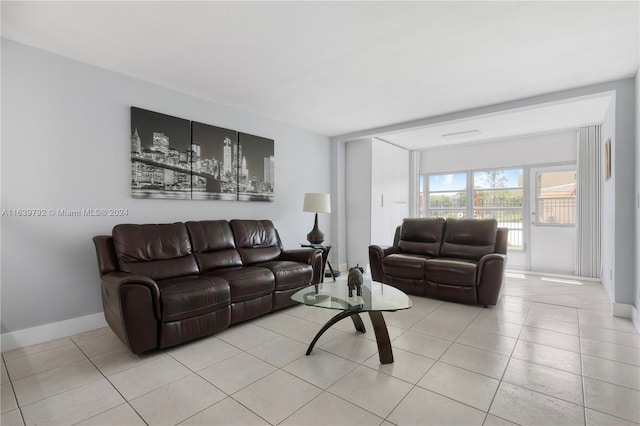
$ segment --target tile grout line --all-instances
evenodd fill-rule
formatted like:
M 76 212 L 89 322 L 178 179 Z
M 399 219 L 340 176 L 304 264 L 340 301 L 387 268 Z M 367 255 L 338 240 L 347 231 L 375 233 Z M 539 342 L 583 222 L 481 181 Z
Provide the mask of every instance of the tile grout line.
M 24 414 L 18 400 L 15 390 L 13 382 L 11 379 L 9 372 L 6 366 L 6 361 L 5 363 L 4 355 L 2 355 L 2 363 L 6 373 L 7 375 L 9 385 L 10 384 L 13 397 L 16 403 L 16 408 L 18 411 L 22 420 L 22 424 L 26 425 L 26 420 L 25 422 Z
M 498 385 L 488 406 L 483 423 L 484 424 L 486 422 L 489 415 L 492 415 L 499 418 L 503 418 L 493 414 L 491 414 L 491 409 L 495 401 L 495 399 L 504 381 L 504 377 L 513 357 L 513 353 L 515 350 L 524 330 L 525 325 L 530 315 L 533 306 L 529 306 L 526 317 L 523 324 L 522 324 L 514 345 L 509 355 L 509 359 L 508 359 L 504 369 L 498 382 Z M 511 420 L 505 419 L 506 420 L 512 422 Z
M 76 346 L 86 358 L 102 376 L 109 384 L 121 397 L 125 402 L 142 421 L 148 426 L 149 424 L 142 416 L 132 405 L 131 403 L 120 391 L 111 381 L 100 369 L 78 344 L 75 340 L 71 339 Z M 112 409 L 118 407 L 116 406 L 103 411 L 92 416 L 81 420 L 77 423 L 84 421 L 96 416 L 104 413 Z
M 381 417 L 367 409 L 356 404 L 351 401 L 345 399 L 339 395 L 334 394 L 333 392 L 329 391 L 329 387 L 336 383 L 342 379 L 338 379 L 330 385 L 325 389 L 320 388 L 322 392 L 297 410 L 298 411 L 308 404 L 314 399 L 325 393 L 325 392 L 350 404 L 373 415 L 378 418 L 382 419 L 380 425 L 386 421 L 387 422 L 391 423 L 388 419 L 388 417 L 406 397 L 417 385 L 406 381 L 388 374 L 363 364 L 367 361 L 372 357 L 376 356 L 377 352 L 376 352 L 362 362 L 358 363 L 354 369 L 350 370 L 349 374 L 355 370 L 359 365 L 370 370 L 381 373 L 393 378 L 404 382 L 412 386 L 412 387 L 407 393 L 391 410 L 387 416 Z M 424 315 L 416 322 L 416 324 L 420 322 L 437 309 L 437 308 Z M 340 355 L 329 352 L 326 352 L 332 355 L 337 356 L 348 361 L 353 362 L 355 361 L 344 357 Z M 404 329 L 404 332 L 394 338 L 394 340 L 398 338 L 407 332 L 411 327 Z M 430 367 L 421 377 L 418 381 L 427 374 L 430 369 Z M 292 414 L 286 418 L 294 415 Z M 302 380 L 307 381 L 301 378 L 299 378 Z M 414 353 L 410 351 L 406 352 Z M 415 355 L 423 356 L 419 354 Z M 429 357 L 424 358 L 431 359 Z M 400 349 L 399 347 L 395 349 Z
M 583 349 L 582 344 L 582 331 L 580 322 L 580 318 L 578 318 L 578 328 L 579 336 L 577 336 L 579 341 L 579 349 L 578 353 L 580 356 L 580 371 L 582 390 L 583 419 L 586 423 L 586 413 L 587 411 L 586 402 L 585 381 L 583 360 L 585 355 L 591 356 L 595 358 L 602 359 L 609 361 L 626 365 L 630 365 L 636 367 L 632 364 L 627 364 L 627 363 L 615 360 L 611 360 L 607 358 L 603 358 L 599 356 L 595 356 L 581 353 Z M 461 335 L 471 328 L 473 323 L 483 311 L 481 309 L 467 325 L 462 332 L 457 335 L 454 341 L 451 341 L 445 350 L 438 358 L 436 362 L 445 362 L 441 360 L 442 356 L 449 350 L 454 343 L 474 348 L 476 347 L 457 342 Z M 533 301 L 527 313 L 527 320 L 525 320 L 525 324 L 522 324 L 520 330 L 516 339 L 516 345 L 520 342 L 529 342 L 522 338 L 524 331 L 524 327 L 527 327 L 526 322 L 532 315 L 532 309 L 535 304 L 547 305 L 552 306 L 566 306 L 564 305 L 557 305 L 545 302 Z M 388 375 L 402 381 L 404 381 L 412 386 L 410 390 L 390 412 L 390 415 L 406 397 L 410 393 L 417 387 L 421 389 L 424 389 L 417 384 L 431 369 L 435 363 L 425 371 L 415 384 L 393 376 L 389 374 Z M 97 368 L 100 373 L 131 407 L 130 401 L 125 398 L 117 389 L 106 376 L 87 355 L 81 348 L 79 348 L 85 358 L 89 360 L 95 368 Z M 512 357 L 516 346 L 514 345 L 509 356 L 507 363 L 507 365 L 502 373 L 502 375 L 498 382 L 498 390 L 502 383 L 509 383 L 504 381 L 504 377 L 512 359 L 519 359 Z M 320 395 L 325 392 L 335 396 L 345 401 L 350 404 L 356 405 L 352 402 L 344 399 L 324 389 L 320 388 L 321 392 L 301 407 L 297 409 L 294 413 L 298 411 L 315 399 Z M 163 353 L 176 361 L 182 365 L 190 371 L 202 378 L 206 381 L 198 372 L 193 370 L 182 363 L 175 358 L 167 352 L 163 350 Z M 617 343 L 596 339 L 590 339 L 595 341 L 595 342 L 620 346 L 627 348 L 634 349 L 638 349 L 631 346 L 624 345 L 620 345 Z M 284 372 L 288 374 L 292 374 L 284 370 L 284 367 L 290 363 L 296 361 L 293 360 L 281 367 L 275 365 L 268 361 L 263 360 L 258 357 L 257 358 L 266 363 L 275 367 L 277 369 L 274 372 L 279 370 Z M 497 390 L 494 394 L 488 409 L 485 413 L 484 422 L 490 414 L 489 412 L 495 400 L 497 394 Z M 586 325 L 593 328 L 600 328 L 611 331 L 617 332 L 628 333 L 622 330 L 613 329 L 605 327 L 601 327 L 598 325 Z M 566 351 L 570 352 L 574 351 L 555 347 L 540 343 L 530 342 L 531 343 L 556 349 L 568 350 Z M 418 322 L 418 323 L 440 308 L 443 305 L 441 305 L 422 317 Z M 411 330 L 411 325 L 409 328 L 405 328 L 403 332 L 394 338 L 394 340 L 403 335 L 407 333 L 406 332 Z M 361 362 L 357 363 L 358 366 L 362 365 L 364 367 L 372 370 L 377 371 L 376 369 L 363 364 L 366 360 Z M 462 404 L 469 405 L 462 402 L 452 398 L 442 395 L 443 397 L 447 398 Z M 547 366 L 543 364 L 539 364 L 535 362 L 527 361 L 537 365 L 542 365 L 548 368 L 555 369 L 555 367 Z M 247 350 L 239 349 L 244 353 L 255 357 L 255 355 L 250 354 Z M 540 329 L 543 330 L 563 334 L 567 333 L 558 332 L 554 330 L 544 329 Z M 605 383 L 610 383 L 614 385 L 623 387 L 627 388 L 626 386 L 617 385 L 616 383 L 612 383 L 607 381 L 602 381 Z M 13 381 L 9 380 L 11 384 L 13 393 L 15 399 L 15 391 L 13 387 Z M 536 391 L 532 391 L 540 394 L 549 396 L 557 398 L 542 392 Z M 273 332 L 275 333 L 288 338 L 292 338 L 279 332 Z M 580 309 L 579 307 L 571 306 L 571 309 L 579 311 Z M 244 407 L 256 415 L 261 418 L 258 414 L 251 410 L 247 407 Z M 350 360 L 339 355 L 331 354 L 344 359 Z M 488 332 L 501 336 L 503 335 L 494 332 L 488 331 Z M 233 399 L 233 397 L 225 392 L 222 393 Z M 75 345 L 79 347 L 78 343 L 74 340 L 72 340 Z M 559 320 L 552 318 L 556 321 L 567 322 L 571 321 L 567 321 Z M 268 328 L 262 326 L 258 326 L 264 329 L 269 330 Z M 471 369 L 466 371 L 471 371 L 476 374 L 481 374 L 472 371 Z M 368 412 L 371 412 L 361 407 L 358 407 Z M 600 411 L 594 409 L 593 411 L 601 413 Z M 140 414 L 135 411 L 135 408 L 134 411 L 141 418 Z M 4 356 L 3 357 L 3 364 L 5 363 Z M 539 329 L 540 328 L 531 326 L 533 328 Z M 611 415 L 606 413 L 601 414 L 607 415 Z M 566 370 L 559 369 L 557 370 L 564 371 Z M 441 395 L 437 392 L 433 392 L 439 395 Z M 19 409 L 20 409 L 19 403 L 17 404 Z M 20 410 L 20 414 L 22 415 L 22 410 Z M 615 414 L 612 416 L 618 418 Z M 417 354 L 416 355 L 422 356 L 424 355 Z M 240 404 L 237 400 L 233 400 Z M 210 406 L 217 404 L 216 402 Z M 455 309 L 450 311 L 455 312 Z M 632 388 L 628 388 L 628 389 L 635 390 Z M 412 350 L 408 352 L 413 353 Z M 521 300 L 527 300 L 526 298 Z M 634 332 L 629 334 L 635 334 Z M 298 341 L 300 340 L 294 339 L 292 339 Z M 592 380 L 598 380 L 597 378 Z M 565 400 L 561 398 L 557 399 Z M 187 418 L 193 417 L 193 415 L 189 417 Z M 433 358 L 425 357 L 431 359 Z M 269 374 L 274 374 L 272 372 Z M 483 349 L 479 348 L 475 348 L 478 349 Z M 298 376 L 293 375 L 294 377 Z M 366 359 L 370 359 L 370 357 Z M 212 384 L 214 387 L 216 386 Z M 370 413 L 374 415 L 374 413 Z M 312 323 L 316 324 L 315 322 Z M 23 421 L 24 423 L 24 416 Z M 7 373 L 8 376 L 8 370 Z M 17 397 L 16 400 L 17 403 Z
M 407 397 L 410 393 L 414 391 L 417 386 L 417 384 L 431 369 L 438 361 L 437 359 L 422 375 L 416 382 L 415 384 L 411 384 L 412 386 L 411 388 L 390 411 L 384 418 L 383 422 L 381 424 L 385 422 L 385 421 L 390 423 L 395 424 L 388 419 L 393 413 Z M 423 316 L 419 321 L 415 323 L 412 327 L 418 324 L 428 317 L 431 314 L 437 310 L 441 305 Z M 450 348 L 453 343 L 453 341 L 447 348 L 440 356 L 438 359 Z M 411 328 L 404 330 L 406 331 L 399 336 L 396 339 L 404 334 L 409 331 Z M 417 354 L 417 355 L 424 356 L 424 355 Z M 413 299 L 412 302 L 413 305 Z
M 580 370 L 581 374 L 580 375 L 582 394 L 583 416 L 585 426 L 587 423 L 587 411 L 586 394 L 586 390 L 584 376 L 583 358 L 582 347 L 582 331 L 580 325 L 580 315 L 578 311 L 578 330 L 579 334 L 578 341 L 578 345 L 580 353 Z
M 280 369 L 276 366 L 277 369 L 261 377 L 230 394 L 212 383 L 200 374 L 201 371 L 215 365 L 240 355 L 245 354 L 264 362 L 265 361 L 248 352 L 249 349 L 245 350 L 221 339 L 218 339 L 241 351 L 240 353 L 205 367 L 200 370 L 195 371 L 163 349 L 161 351 L 200 378 L 224 394 L 225 398 L 215 402 L 182 420 L 176 425 L 178 425 L 195 416 L 203 412 L 217 404 L 223 401 L 228 397 L 245 408 L 255 415 L 262 419 L 267 423 L 271 424 L 268 420 L 249 408 L 233 397 L 233 395 L 263 379 L 273 374 Z M 183 377 L 146 393 L 147 394 L 184 378 Z M 270 365 L 273 365 L 267 362 Z
M 441 359 L 444 354 L 450 349 L 457 339 L 481 313 L 483 311 L 478 311 L 478 312 L 462 331 L 456 336 L 456 340 L 450 341 L 450 343 L 438 358 L 421 376 L 415 383 L 405 382 L 410 384 L 412 387 L 391 410 L 387 416 L 383 420 L 393 424 L 389 419 L 389 417 L 402 403 L 408 396 L 412 392 L 417 388 L 431 392 L 461 404 L 466 405 L 474 409 L 478 409 L 460 401 L 456 400 L 445 395 L 421 387 L 418 384 Z M 433 310 L 426 314 L 417 322 L 412 327 L 420 323 L 430 315 L 437 311 L 443 304 L 440 304 Z M 420 354 L 415 354 L 426 358 L 433 359 Z M 406 329 L 404 334 L 412 328 Z M 437 338 L 448 341 L 449 340 L 438 337 Z M 487 414 L 485 412 L 485 420 Z M 431 336 L 426 334 L 431 337 L 437 337 L 435 336 Z M 442 361 L 443 363 L 447 364 L 446 362 Z M 451 312 L 456 312 L 452 310 Z
M 566 307 L 571 309 L 575 309 L 578 317 L 577 326 L 578 324 L 578 339 L 579 351 L 576 353 L 579 355 L 580 363 L 580 375 L 582 395 L 583 420 L 585 425 L 587 422 L 587 410 L 588 408 L 586 404 L 586 391 L 584 381 L 583 360 L 582 345 L 582 331 L 580 327 L 579 307 L 561 305 L 551 304 L 543 302 L 536 302 L 533 302 L 545 305 Z M 532 391 L 534 392 L 574 404 L 573 402 L 542 392 L 536 391 Z M 555 369 L 557 368 L 548 366 L 531 361 L 526 361 L 531 363 L 549 368 Z M 555 349 L 560 349 L 555 347 L 535 342 L 530 342 Z M 553 330 L 542 329 L 544 330 L 556 332 L 562 334 L 567 334 Z M 606 415 L 610 415 L 611 414 L 603 413 L 597 410 L 592 410 Z M 605 383 L 609 383 L 613 385 L 620 386 L 614 383 L 603 381 Z M 568 322 L 570 321 L 557 320 L 555 321 Z M 609 343 L 611 342 L 597 341 L 603 343 Z M 570 352 L 574 352 L 570 350 L 562 349 Z M 566 371 L 561 369 L 557 369 L 558 371 Z M 597 357 L 600 359 L 607 359 L 605 358 Z M 629 388 L 627 389 L 634 390 L 633 388 Z M 526 326 L 526 321 L 523 327 Z M 591 327 L 597 327 L 596 325 Z M 620 418 L 615 416 L 613 417 Z M 529 318 L 530 312 L 528 316 Z M 518 340 L 520 340 L 519 336 Z

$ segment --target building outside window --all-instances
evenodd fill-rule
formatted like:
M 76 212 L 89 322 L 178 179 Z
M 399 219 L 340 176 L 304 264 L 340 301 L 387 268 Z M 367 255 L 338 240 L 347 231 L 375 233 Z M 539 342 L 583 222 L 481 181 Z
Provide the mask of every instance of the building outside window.
M 536 174 L 536 225 L 541 226 L 551 226 L 555 225 L 566 226 L 575 226 L 576 218 L 576 173 L 574 169 L 570 171 L 546 172 Z

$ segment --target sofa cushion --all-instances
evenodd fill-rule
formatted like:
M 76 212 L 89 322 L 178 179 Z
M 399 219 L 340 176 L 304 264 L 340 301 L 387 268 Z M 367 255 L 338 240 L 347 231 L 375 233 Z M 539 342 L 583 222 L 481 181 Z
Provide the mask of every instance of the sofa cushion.
M 439 254 L 443 234 L 445 219 L 439 218 L 412 218 L 410 219 L 404 219 L 401 226 L 398 246 L 403 253 L 417 254 L 436 258 Z
M 235 243 L 244 265 L 251 265 L 270 261 L 278 259 L 282 251 L 281 243 L 278 234 L 271 221 L 267 220 L 231 220 L 229 223 L 233 232 Z
M 274 275 L 269 269 L 260 267 L 249 266 L 239 267 L 220 269 L 215 270 L 204 273 L 208 276 L 219 276 L 229 283 L 231 295 L 231 302 L 234 303 L 253 299 L 273 292 L 275 287 L 275 280 Z
M 236 250 L 234 238 L 231 228 L 228 222 L 224 220 L 213 220 L 209 221 L 192 221 L 185 223 L 191 239 L 194 254 L 201 272 L 204 272 L 215 269 L 242 266 L 242 260 L 238 251 Z
M 478 260 L 485 255 L 494 252 L 497 230 L 497 221 L 494 219 L 448 219 L 446 224 L 445 235 L 440 252 L 440 256 L 446 258 L 458 258 Z
M 271 261 L 273 262 L 268 262 L 257 264 L 255 266 L 269 269 L 274 275 L 275 279 L 275 290 L 283 290 L 296 288 L 311 284 L 313 273 L 313 269 L 311 265 L 290 261 Z
M 420 279 L 424 279 L 425 273 L 425 263 L 427 257 L 418 255 L 406 254 L 392 254 L 385 257 L 382 262 L 382 268 L 384 275 L 390 275 L 403 278 Z
M 161 321 L 166 322 L 175 321 L 193 317 L 227 307 L 230 302 L 230 286 L 224 279 L 217 277 L 193 276 L 186 276 L 167 279 L 158 281 L 157 284 L 160 291 L 161 313 Z
M 112 231 L 116 256 L 121 271 L 148 276 L 154 280 L 165 279 L 179 276 L 194 275 L 198 273 L 197 263 L 192 253 L 192 248 L 188 233 L 184 223 L 174 223 L 172 224 L 146 224 L 142 225 L 124 224 L 115 226 Z
M 457 259 L 434 258 L 426 260 L 426 277 L 427 281 L 443 284 L 448 284 L 462 286 L 475 286 L 476 283 L 477 263 L 471 260 Z

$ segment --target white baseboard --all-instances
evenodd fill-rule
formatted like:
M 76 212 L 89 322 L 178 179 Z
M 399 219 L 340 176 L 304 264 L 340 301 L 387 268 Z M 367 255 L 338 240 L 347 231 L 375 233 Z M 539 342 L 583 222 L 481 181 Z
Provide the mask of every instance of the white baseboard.
M 616 317 L 627 318 L 631 319 L 636 330 L 640 333 L 640 314 L 635 306 L 631 304 L 613 303 L 612 306 L 612 314 Z
M 634 306 L 629 304 L 619 303 L 614 302 L 612 305 L 612 312 L 613 316 L 617 317 L 626 318 L 632 318 L 634 309 Z
M 505 272 L 513 273 L 517 273 L 526 275 L 546 277 L 554 278 L 569 279 L 588 282 L 600 282 L 603 281 L 599 278 L 584 277 L 573 275 L 550 273 L 530 271 L 522 269 L 510 268 L 506 268 Z
M 634 308 L 632 314 L 632 321 L 639 334 L 640 332 L 640 314 L 637 308 Z
M 12 332 L 4 333 L 0 336 L 0 346 L 2 351 L 5 351 L 40 343 L 59 338 L 65 337 L 103 327 L 108 326 L 102 312 L 101 312 L 95 314 L 71 319 L 20 330 Z

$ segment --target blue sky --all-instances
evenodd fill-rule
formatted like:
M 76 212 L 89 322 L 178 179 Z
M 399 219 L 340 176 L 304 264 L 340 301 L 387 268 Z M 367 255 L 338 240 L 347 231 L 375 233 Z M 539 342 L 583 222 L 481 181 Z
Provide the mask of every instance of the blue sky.
M 466 187 L 466 173 L 457 173 L 455 174 L 446 174 L 429 176 L 429 191 L 455 191 L 464 190 Z M 506 178 L 506 180 L 502 186 L 507 187 L 519 187 L 518 177 L 522 175 L 522 169 L 509 169 L 503 171 L 502 177 Z M 485 177 L 486 175 L 484 171 L 474 172 L 474 186 L 485 186 Z
M 455 174 L 433 175 L 429 177 L 429 190 L 432 191 L 455 190 L 464 190 L 466 187 L 466 173 L 458 173 L 460 174 Z

